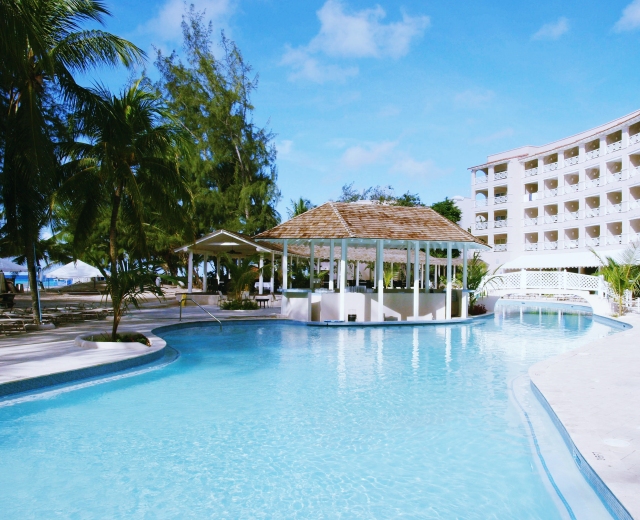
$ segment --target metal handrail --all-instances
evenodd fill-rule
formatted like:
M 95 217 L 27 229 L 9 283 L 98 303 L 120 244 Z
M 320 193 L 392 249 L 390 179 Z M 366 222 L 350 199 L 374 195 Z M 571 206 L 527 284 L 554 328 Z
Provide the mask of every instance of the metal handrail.
M 221 331 L 222 329 L 222 324 L 218 318 L 217 318 L 212 314 L 191 298 L 187 297 L 187 295 L 183 294 L 181 299 L 180 306 L 180 314 L 179 321 L 183 320 L 182 319 L 182 309 L 187 300 L 189 300 L 193 302 L 194 303 L 212 318 L 218 322 L 220 326 Z

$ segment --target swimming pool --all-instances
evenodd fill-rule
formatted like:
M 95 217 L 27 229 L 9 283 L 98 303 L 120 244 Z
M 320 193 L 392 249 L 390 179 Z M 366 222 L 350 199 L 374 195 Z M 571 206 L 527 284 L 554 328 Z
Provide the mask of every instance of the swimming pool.
M 562 518 L 568 515 L 537 468 L 527 426 L 510 396 L 509 383 L 534 363 L 614 331 L 582 314 L 560 314 L 555 310 L 506 308 L 502 314 L 467 325 L 384 328 L 316 328 L 275 322 L 225 323 L 222 333 L 216 327 L 192 327 L 160 333 L 181 355 L 175 362 L 160 368 L 66 391 L 41 394 L 40 398 L 5 401 L 0 409 L 0 510 L 3 518 L 279 518 L 393 518 Z

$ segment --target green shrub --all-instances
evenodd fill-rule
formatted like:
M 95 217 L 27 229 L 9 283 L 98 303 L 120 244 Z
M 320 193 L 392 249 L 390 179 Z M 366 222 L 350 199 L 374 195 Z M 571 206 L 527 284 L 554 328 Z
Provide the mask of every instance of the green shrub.
M 255 301 L 251 300 L 229 300 L 221 303 L 221 309 L 226 310 L 257 310 L 259 307 Z

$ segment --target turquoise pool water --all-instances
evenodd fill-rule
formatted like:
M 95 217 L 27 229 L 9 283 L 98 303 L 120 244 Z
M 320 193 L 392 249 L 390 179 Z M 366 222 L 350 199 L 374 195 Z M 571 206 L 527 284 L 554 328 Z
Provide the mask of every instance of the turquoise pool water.
M 47 518 L 463 518 L 566 518 L 543 475 L 537 470 L 529 432 L 509 393 L 509 381 L 525 372 L 533 363 L 612 332 L 610 328 L 583 315 L 559 315 L 553 310 L 528 313 L 509 308 L 496 317 L 471 325 L 381 328 L 317 328 L 270 322 L 225 324 L 222 333 L 215 327 L 188 328 L 161 334 L 181 354 L 177 362 L 129 377 L 115 377 L 109 382 L 0 403 L 0 508 L 2 519 Z

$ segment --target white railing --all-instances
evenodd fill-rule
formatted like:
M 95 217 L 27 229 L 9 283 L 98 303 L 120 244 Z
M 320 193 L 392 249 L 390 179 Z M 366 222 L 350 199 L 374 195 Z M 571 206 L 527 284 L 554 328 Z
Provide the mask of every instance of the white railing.
M 538 224 L 539 217 L 534 217 L 532 218 L 525 218 L 524 221 L 524 226 L 534 226 Z
M 599 276 L 595 276 L 573 273 L 565 271 L 527 271 L 523 270 L 518 272 L 513 272 L 498 276 L 490 283 L 486 285 L 489 292 L 504 290 L 519 290 L 526 291 L 532 289 L 538 289 L 584 291 L 592 291 L 601 292 L 605 288 Z
M 638 200 L 632 200 L 628 202 L 628 208 L 629 210 L 636 209 L 640 207 L 640 199 Z
M 586 154 L 585 154 L 587 159 L 592 159 L 596 158 L 600 156 L 600 150 L 599 148 L 586 152 Z
M 574 211 L 576 212 L 565 212 L 564 215 L 564 220 L 567 221 L 579 220 L 579 211 Z
M 586 240 L 586 245 L 589 247 L 596 247 L 600 246 L 601 240 L 600 242 L 600 237 L 588 237 Z
M 565 158 L 564 161 L 565 168 L 567 166 L 571 166 L 579 163 L 579 158 L 578 156 L 574 156 L 574 157 Z
M 549 189 L 545 190 L 545 197 L 554 197 L 558 195 L 558 188 L 552 188 L 554 189 Z
M 622 141 L 616 141 L 618 142 L 611 143 L 607 145 L 607 153 L 611 153 L 615 151 L 620 150 L 622 147 Z
M 551 241 L 549 242 L 545 242 L 544 245 L 544 249 L 547 250 L 557 250 L 558 248 L 558 242 L 556 241 Z
M 504 172 L 498 172 L 494 173 L 494 180 L 499 180 L 506 179 L 507 177 L 507 171 L 502 171 Z
M 607 214 L 621 213 L 623 210 L 622 202 L 617 204 L 613 204 L 608 206 L 607 209 Z
M 533 193 L 529 193 L 525 194 L 523 198 L 524 202 L 532 201 L 541 199 L 541 193 L 537 192 Z
M 587 208 L 585 212 L 586 219 L 587 218 L 591 218 L 595 217 L 600 216 L 601 211 L 600 210 L 601 208 L 597 207 L 599 208 Z
M 484 175 L 486 176 L 475 177 L 475 184 L 483 184 L 488 182 L 488 176 Z
M 566 193 L 571 193 L 578 192 L 579 190 L 579 183 L 575 183 L 577 184 L 566 184 L 564 187 L 565 194 Z
M 602 178 L 598 177 L 599 178 L 589 179 L 585 181 L 585 188 L 598 187 L 602 186 L 604 185 L 604 181 Z
M 488 202 L 488 200 L 486 199 L 476 199 L 475 201 L 475 205 L 476 207 L 480 207 L 487 206 Z
M 508 226 L 508 219 L 498 219 L 494 221 L 494 228 L 503 228 Z
M 525 246 L 525 250 L 528 251 L 537 251 L 538 249 L 538 243 L 526 243 Z
M 508 202 L 508 195 L 500 195 L 502 196 L 498 196 L 494 197 L 494 204 L 500 204 Z
M 555 215 L 546 215 L 545 218 L 545 224 L 557 223 L 558 221 L 558 216 L 557 214 Z
M 525 171 L 525 177 L 527 177 L 534 176 L 538 174 L 538 167 L 533 168 L 527 169 Z
M 639 242 L 640 240 L 640 233 L 629 233 L 628 236 L 628 242 L 630 243 Z
M 621 245 L 623 242 L 623 236 L 621 235 L 611 235 L 607 237 L 607 244 L 612 245 Z
M 478 230 L 484 230 L 488 228 L 488 222 L 486 221 L 475 222 L 475 229 Z
M 611 183 L 623 180 L 623 171 L 619 171 L 621 172 L 611 172 L 607 174 L 607 183 Z
M 544 172 L 554 171 L 558 169 L 558 162 L 554 162 L 554 163 L 545 164 L 544 167 Z
M 507 244 L 495 244 L 494 247 L 494 251 L 497 252 L 502 252 L 507 251 Z
M 564 247 L 565 249 L 569 249 L 578 248 L 579 246 L 579 241 L 578 239 L 575 239 L 571 240 L 565 240 L 564 243 Z
M 629 173 L 630 177 L 633 177 L 637 175 L 640 175 L 640 166 L 630 167 Z
M 640 133 L 636 134 L 629 136 L 629 144 L 635 144 L 639 142 L 640 142 Z

